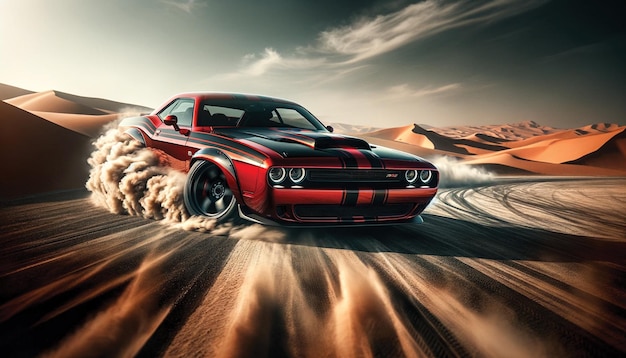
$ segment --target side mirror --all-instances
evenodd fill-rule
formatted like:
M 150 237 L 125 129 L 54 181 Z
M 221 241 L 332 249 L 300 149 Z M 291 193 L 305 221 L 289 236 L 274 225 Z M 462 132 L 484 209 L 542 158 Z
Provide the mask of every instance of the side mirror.
M 332 126 L 328 125 L 327 127 L 326 125 L 326 129 L 330 132 L 332 132 L 330 133 L 334 132 L 334 128 Z
M 167 125 L 176 125 L 177 123 L 177 116 L 175 115 L 167 115 L 164 120 L 164 123 Z
M 173 126 L 176 131 L 180 131 L 180 128 L 177 123 L 178 120 L 176 115 L 167 115 L 164 120 L 164 124 L 169 126 Z

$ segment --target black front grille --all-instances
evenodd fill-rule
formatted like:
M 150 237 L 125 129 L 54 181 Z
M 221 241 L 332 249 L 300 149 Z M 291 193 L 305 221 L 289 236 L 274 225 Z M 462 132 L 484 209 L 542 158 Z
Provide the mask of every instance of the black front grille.
M 346 206 L 340 205 L 310 204 L 294 205 L 294 212 L 298 217 L 306 219 L 312 219 L 316 218 L 321 219 L 329 218 L 346 219 L 351 219 L 357 217 L 362 217 L 371 219 L 389 217 L 401 217 L 409 214 L 415 205 L 409 203 L 407 204 L 368 205 Z
M 353 183 L 357 182 L 362 183 L 366 182 L 373 183 L 401 183 L 404 179 L 404 171 L 398 170 L 392 170 L 380 169 L 376 170 L 362 169 L 309 169 L 307 179 L 311 182 L 318 182 Z

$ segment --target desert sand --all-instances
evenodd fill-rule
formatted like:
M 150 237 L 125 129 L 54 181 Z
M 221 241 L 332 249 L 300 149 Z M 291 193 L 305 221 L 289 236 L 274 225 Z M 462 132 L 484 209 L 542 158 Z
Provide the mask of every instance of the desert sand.
M 0 121 L 4 129 L 0 132 L 0 163 L 3 169 L 0 184 L 0 201 L 8 200 L 41 193 L 80 188 L 84 187 L 88 174 L 87 158 L 93 149 L 91 142 L 100 135 L 103 126 L 119 118 L 121 113 L 132 109 L 136 112 L 149 110 L 148 108 L 117 102 L 71 95 L 56 91 L 34 92 L 7 85 L 0 85 L 0 111 Z
M 619 357 L 626 353 L 626 288 L 624 284 L 626 223 L 624 178 L 583 179 L 526 177 L 476 188 L 443 189 L 424 215 L 424 224 L 378 228 L 290 229 L 243 225 L 222 225 L 203 232 L 181 230 L 182 224 L 112 213 L 94 204 L 85 193 L 0 207 L 2 222 L 0 271 L 0 347 L 5 356 L 85 356 L 192 357 L 273 356 L 288 357 L 371 357 L 376 356 L 451 357 Z
M 362 134 L 365 138 L 374 143 L 395 148 L 428 158 L 439 155 L 454 155 L 462 164 L 485 167 L 500 174 L 524 173 L 545 175 L 618 176 L 626 176 L 626 126 L 601 123 L 573 129 L 556 129 L 548 127 L 542 127 L 533 122 L 524 122 L 519 124 L 490 126 L 454 131 L 449 130 L 425 129 L 419 125 L 414 125 L 410 132 L 408 127 L 391 128 Z M 449 133 L 450 137 L 440 133 Z

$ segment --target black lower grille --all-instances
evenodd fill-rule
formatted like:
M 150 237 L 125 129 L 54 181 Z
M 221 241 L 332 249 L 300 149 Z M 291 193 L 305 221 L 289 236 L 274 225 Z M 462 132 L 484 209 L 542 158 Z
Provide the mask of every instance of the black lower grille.
M 398 183 L 403 181 L 404 175 L 404 171 L 396 170 L 390 170 L 380 169 L 376 170 L 360 169 L 310 169 L 308 172 L 308 180 L 311 182 L 334 182 L 353 183 L 357 182 L 384 183 Z
M 294 205 L 294 213 L 301 218 L 328 218 L 349 219 L 357 217 L 371 218 L 394 217 L 401 217 L 409 214 L 415 205 L 412 204 L 390 204 L 386 205 L 361 205 L 353 206 L 331 205 Z

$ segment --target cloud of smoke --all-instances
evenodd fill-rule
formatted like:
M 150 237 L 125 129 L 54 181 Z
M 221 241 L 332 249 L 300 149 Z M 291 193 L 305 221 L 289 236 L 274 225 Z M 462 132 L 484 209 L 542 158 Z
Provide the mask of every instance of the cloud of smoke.
M 158 220 L 166 219 L 177 223 L 186 220 L 189 216 L 184 207 L 182 198 L 185 179 L 185 175 L 172 169 L 167 166 L 167 158 L 156 151 L 145 148 L 138 142 L 116 129 L 110 129 L 93 143 L 95 148 L 87 162 L 91 165 L 90 176 L 86 184 L 87 189 L 92 192 L 92 199 L 95 204 L 106 208 L 113 213 L 135 215 Z
M 202 216 L 190 216 L 184 205 L 183 192 L 186 178 L 185 174 L 171 168 L 166 155 L 158 150 L 145 148 L 143 145 L 117 129 L 117 123 L 111 123 L 110 128 L 93 143 L 95 148 L 87 162 L 91 165 L 90 176 L 86 184 L 87 189 L 92 192 L 92 202 L 96 205 L 104 208 L 115 214 L 127 214 L 157 220 L 187 231 L 209 232 L 215 236 L 232 236 L 238 239 L 237 232 L 245 230 L 247 226 L 238 226 L 232 223 L 218 224 L 215 220 Z M 265 240 L 279 240 L 269 232 L 260 236 Z M 259 225 L 252 225 L 251 231 Z
M 439 186 L 443 188 L 472 186 L 491 184 L 495 179 L 495 175 L 483 169 L 463 164 L 453 158 L 444 156 L 441 156 L 430 159 L 438 169 L 440 174 L 440 182 Z

